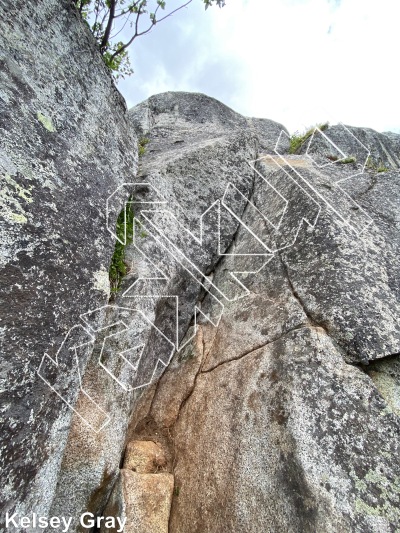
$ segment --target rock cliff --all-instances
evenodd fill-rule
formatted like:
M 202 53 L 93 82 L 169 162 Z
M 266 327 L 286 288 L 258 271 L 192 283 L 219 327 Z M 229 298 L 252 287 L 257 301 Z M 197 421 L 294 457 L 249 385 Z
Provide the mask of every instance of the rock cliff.
M 3 222 L 2 269 L 2 395 L 2 511 L 73 517 L 72 531 L 88 531 L 78 523 L 83 512 L 126 519 L 125 533 L 338 532 L 392 532 L 400 528 L 400 323 L 400 235 L 400 135 L 340 125 L 317 128 L 293 154 L 287 129 L 274 121 L 243 117 L 216 100 L 201 94 L 169 93 L 153 96 L 127 112 L 91 42 L 90 35 L 67 4 L 46 0 L 32 18 L 29 3 L 17 2 L 2 8 L 14 17 L 2 17 L 1 157 Z M 124 268 L 110 291 L 107 271 L 119 248 Z M 97 530 L 110 531 L 104 522 Z
M 79 387 L 79 370 L 84 373 L 88 357 L 83 350 L 75 357 L 70 348 L 91 339 L 90 331 L 80 326 L 71 331 L 64 351 L 60 352 L 57 366 L 54 361 L 63 339 L 79 320 L 79 314 L 108 302 L 109 293 L 108 270 L 114 246 L 106 227 L 105 199 L 137 171 L 137 138 L 127 122 L 125 103 L 116 89 L 93 43 L 90 33 L 67 2 L 47 0 L 38 4 L 22 1 L 0 3 L 0 47 L 1 209 L 1 355 L 2 405 L 1 436 L 2 478 L 1 501 L 5 509 L 16 509 L 23 514 L 35 509 L 39 513 L 48 513 L 53 498 L 59 467 L 70 426 L 72 410 L 57 396 L 56 392 L 73 406 Z M 37 373 L 46 352 L 52 358 L 43 360 L 42 374 L 55 389 L 50 388 Z M 117 217 L 109 210 L 114 224 Z

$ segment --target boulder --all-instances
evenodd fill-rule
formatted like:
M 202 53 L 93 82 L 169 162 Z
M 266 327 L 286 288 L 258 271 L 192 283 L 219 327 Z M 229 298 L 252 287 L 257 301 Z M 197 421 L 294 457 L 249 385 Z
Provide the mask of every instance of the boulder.
M 55 515 L 66 513 L 77 520 L 82 512 L 89 511 L 98 516 L 102 514 L 119 470 L 124 449 L 130 441 L 153 440 L 161 444 L 165 450 L 168 470 L 174 461 L 168 432 L 154 433 L 148 438 L 145 429 L 131 434 L 128 425 L 132 412 L 136 415 L 151 397 L 158 380 L 169 363 L 177 347 L 189 342 L 196 330 L 190 325 L 205 294 L 204 273 L 210 280 L 215 266 L 220 259 L 219 251 L 227 251 L 239 226 L 237 218 L 224 209 L 218 223 L 218 204 L 228 189 L 227 204 L 240 216 L 243 212 L 252 188 L 254 172 L 247 162 L 255 159 L 261 149 L 257 131 L 264 132 L 263 142 L 273 147 L 284 127 L 270 120 L 255 121 L 257 126 L 219 102 L 207 96 L 187 93 L 165 93 L 151 98 L 129 111 L 129 121 L 136 129 L 140 143 L 145 147 L 136 177 L 131 180 L 132 209 L 139 224 L 135 228 L 134 241 L 124 249 L 128 271 L 119 288 L 99 317 L 94 313 L 85 316 L 89 324 L 100 325 L 82 384 L 86 394 L 81 393 L 78 400 L 79 412 L 92 417 L 93 405 L 87 401 L 87 393 L 110 414 L 110 422 L 101 431 L 95 432 L 83 422 L 78 414 L 73 417 L 68 442 L 58 476 L 51 512 Z M 99 356 L 103 342 L 107 342 L 107 373 L 99 369 Z M 165 407 L 173 418 L 179 404 L 172 399 Z M 179 246 L 191 263 L 182 260 L 174 245 Z M 159 211 L 167 199 L 169 213 Z M 198 241 L 199 230 L 206 236 L 200 245 Z M 206 210 L 209 214 L 203 217 L 203 231 L 198 223 Z M 220 312 L 220 307 L 214 313 L 210 318 L 215 321 Z M 191 372 L 182 388 L 190 386 Z M 121 330 L 118 323 L 126 324 L 126 330 Z M 179 357 L 185 359 L 183 347 Z M 128 361 L 119 355 L 128 354 Z M 197 358 L 191 358 L 195 368 Z M 178 137 L 186 141 L 176 143 Z
M 126 520 L 123 533 L 169 533 L 169 519 L 174 483 L 173 475 L 166 473 L 153 474 L 137 473 L 128 470 L 122 469 L 107 506 L 104 512 L 105 516 L 114 516 L 122 520 Z M 103 525 L 100 533 L 107 533 L 108 529 Z
M 132 441 L 128 443 L 125 453 L 123 468 L 134 472 L 146 474 L 155 473 L 166 465 L 166 458 L 163 449 L 157 444 L 151 441 Z

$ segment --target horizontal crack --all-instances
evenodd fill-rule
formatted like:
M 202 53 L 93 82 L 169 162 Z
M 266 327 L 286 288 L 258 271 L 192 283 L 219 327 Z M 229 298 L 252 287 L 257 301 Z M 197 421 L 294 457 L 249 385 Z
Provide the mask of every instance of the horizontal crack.
M 225 364 L 236 361 L 240 360 L 245 357 L 250 355 L 259 350 L 267 346 L 276 342 L 294 331 L 304 329 L 309 329 L 315 327 L 311 324 L 300 324 L 286 331 L 275 338 L 274 338 L 269 341 L 255 347 L 242 354 L 232 358 L 223 361 L 217 364 L 211 368 L 206 370 L 201 370 L 202 374 L 208 373 Z
M 205 347 L 205 343 L 202 330 L 200 324 L 197 329 L 199 329 L 198 334 L 200 333 L 202 336 L 201 343 L 202 341 L 202 351 L 201 360 L 197 371 L 193 380 L 192 386 L 189 392 L 182 401 L 179 407 L 177 415 L 172 425 L 173 428 L 177 423 L 180 417 L 181 412 L 186 403 L 187 403 L 195 390 L 196 384 L 198 377 L 201 372 L 202 367 L 204 363 Z
M 369 370 L 373 370 L 374 366 L 375 366 L 381 362 L 386 362 L 397 361 L 400 357 L 400 352 L 388 354 L 378 358 L 372 360 L 360 361 L 353 362 L 348 364 L 359 368 L 366 372 Z

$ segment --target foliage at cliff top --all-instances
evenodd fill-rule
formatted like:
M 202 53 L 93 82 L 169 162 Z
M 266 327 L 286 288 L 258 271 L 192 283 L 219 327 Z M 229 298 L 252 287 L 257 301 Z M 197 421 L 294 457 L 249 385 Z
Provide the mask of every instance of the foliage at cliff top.
M 133 73 L 129 60 L 128 49 L 136 39 L 148 33 L 158 24 L 190 4 L 194 0 L 188 0 L 167 12 L 167 0 L 72 0 L 83 19 L 88 25 L 95 38 L 104 61 L 113 73 L 115 79 L 123 78 Z M 225 4 L 225 0 L 203 0 L 206 9 L 214 4 L 222 8 Z

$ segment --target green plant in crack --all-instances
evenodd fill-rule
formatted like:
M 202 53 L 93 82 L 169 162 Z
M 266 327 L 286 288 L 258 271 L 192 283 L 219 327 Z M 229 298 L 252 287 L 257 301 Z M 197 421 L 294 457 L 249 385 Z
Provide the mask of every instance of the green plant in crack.
M 375 162 L 372 158 L 373 157 L 369 156 L 366 163 L 365 168 L 369 170 L 373 171 L 377 173 L 386 172 L 390 171 L 390 168 L 386 167 L 381 160 L 379 162 Z
M 337 163 L 341 164 L 345 164 L 356 163 L 357 159 L 355 158 L 357 157 L 351 156 L 348 157 L 343 159 L 338 160 Z
M 128 266 L 125 260 L 125 256 L 126 246 L 132 242 L 133 238 L 134 214 L 131 203 L 133 198 L 129 198 L 127 203 L 118 216 L 116 224 L 116 234 L 118 238 L 116 241 L 113 255 L 111 261 L 109 271 L 109 276 L 111 291 L 113 294 L 120 290 L 122 280 L 128 271 Z M 124 244 L 120 241 L 126 242 Z
M 143 157 L 145 155 L 146 151 L 146 147 L 150 140 L 146 137 L 143 137 L 139 139 L 138 144 L 138 153 L 139 157 Z
M 303 133 L 296 132 L 290 137 L 290 141 L 289 154 L 297 154 L 304 142 L 310 138 L 317 128 L 321 131 L 326 130 L 329 126 L 329 122 L 318 124 L 310 128 Z
M 338 161 L 339 157 L 338 156 L 333 154 L 330 154 L 326 156 L 330 161 L 334 162 Z
M 384 172 L 388 172 L 390 169 L 382 164 L 381 164 L 377 167 L 376 171 L 379 173 Z

